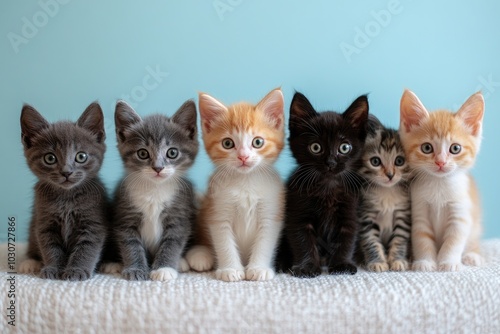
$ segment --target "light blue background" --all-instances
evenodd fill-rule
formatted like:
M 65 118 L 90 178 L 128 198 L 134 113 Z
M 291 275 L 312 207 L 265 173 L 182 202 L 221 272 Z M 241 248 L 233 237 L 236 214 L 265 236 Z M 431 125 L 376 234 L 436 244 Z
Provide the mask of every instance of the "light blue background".
M 31 103 L 50 121 L 65 119 L 76 120 L 90 102 L 98 100 L 105 111 L 108 149 L 101 174 L 111 190 L 122 174 L 122 166 L 115 145 L 113 116 L 115 100 L 127 95 L 141 115 L 159 111 L 170 115 L 187 99 L 196 97 L 198 91 L 205 91 L 227 103 L 245 100 L 256 102 L 274 87 L 282 86 L 286 101 L 286 114 L 295 89 L 303 92 L 318 109 L 344 110 L 359 94 L 369 93 L 370 111 L 377 115 L 388 125 L 397 126 L 399 121 L 399 101 L 404 88 L 412 89 L 429 109 L 448 108 L 455 110 L 474 92 L 482 89 L 486 102 L 483 145 L 474 170 L 483 197 L 485 238 L 500 237 L 498 216 L 500 181 L 498 166 L 500 135 L 500 1 L 314 1 L 256 0 L 122 1 L 74 0 L 54 7 L 55 0 L 35 1 L 2 1 L 0 7 L 0 43 L 1 163 L 0 220 L 0 240 L 6 240 L 7 217 L 16 215 L 18 242 L 26 238 L 35 179 L 26 165 L 20 140 L 19 117 L 22 103 Z M 211 168 L 203 149 L 190 175 L 202 191 Z M 287 176 L 293 163 L 287 146 L 277 164 L 283 176 Z M 350 55 L 341 50 L 348 45 L 357 49 Z M 25 40 L 17 46 L 10 40 L 16 36 Z M 155 79 L 148 73 L 157 69 L 163 73 Z M 37 30 L 28 30 L 31 23 Z

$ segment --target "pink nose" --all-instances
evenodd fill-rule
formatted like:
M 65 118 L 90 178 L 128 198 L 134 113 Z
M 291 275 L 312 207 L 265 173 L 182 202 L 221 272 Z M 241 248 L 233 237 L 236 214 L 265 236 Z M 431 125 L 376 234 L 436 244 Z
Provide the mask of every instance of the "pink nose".
M 238 156 L 238 159 L 244 163 L 246 162 L 246 160 L 250 157 L 246 156 Z
M 446 162 L 440 161 L 435 161 L 435 164 L 441 168 L 446 164 Z

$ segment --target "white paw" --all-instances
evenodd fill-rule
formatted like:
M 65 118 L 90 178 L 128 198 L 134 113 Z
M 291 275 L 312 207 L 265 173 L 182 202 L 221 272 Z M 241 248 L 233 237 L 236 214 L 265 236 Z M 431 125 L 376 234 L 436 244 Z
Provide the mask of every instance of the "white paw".
M 42 263 L 39 261 L 32 259 L 25 259 L 20 265 L 18 271 L 23 274 L 34 274 L 39 273 L 42 267 Z
M 384 272 L 389 270 L 389 265 L 385 262 L 379 262 L 375 263 L 371 263 L 367 264 L 367 268 L 369 271 L 376 272 Z
M 158 281 L 166 281 L 175 279 L 178 275 L 178 273 L 174 268 L 168 267 L 164 267 L 156 270 L 152 270 L 150 274 L 150 276 L 151 280 Z
M 484 258 L 480 255 L 478 253 L 472 252 L 468 252 L 463 256 L 462 261 L 465 265 L 472 266 L 482 266 L 484 263 Z
M 399 260 L 397 260 L 393 261 L 390 265 L 390 270 L 393 271 L 404 271 L 408 270 L 409 266 L 408 261 L 403 259 Z
M 427 260 L 418 260 L 420 261 L 415 261 L 412 266 L 412 270 L 414 271 L 429 272 L 435 271 L 437 270 L 437 266 L 436 262 Z
M 182 273 L 187 272 L 191 269 L 190 268 L 189 264 L 185 258 L 181 258 L 178 265 L 178 271 Z
M 439 264 L 439 271 L 445 272 L 447 271 L 454 272 L 459 271 L 463 269 L 463 267 L 462 263 L 458 262 L 442 262 L 440 263 Z
M 243 270 L 241 269 L 225 268 L 223 269 L 217 269 L 216 272 L 216 278 L 227 282 L 234 282 L 243 280 L 245 278 L 245 274 Z
M 123 267 L 121 263 L 111 262 L 107 262 L 109 263 L 102 263 L 99 269 L 100 272 L 106 274 L 121 274 Z
M 197 245 L 199 246 L 195 246 L 188 251 L 185 258 L 189 265 L 191 269 L 199 272 L 208 271 L 212 269 L 214 264 L 214 257 L 210 249 L 205 246 Z
M 246 270 L 245 277 L 247 280 L 258 281 L 263 281 L 270 280 L 274 278 L 275 274 L 274 270 L 270 268 L 247 268 Z

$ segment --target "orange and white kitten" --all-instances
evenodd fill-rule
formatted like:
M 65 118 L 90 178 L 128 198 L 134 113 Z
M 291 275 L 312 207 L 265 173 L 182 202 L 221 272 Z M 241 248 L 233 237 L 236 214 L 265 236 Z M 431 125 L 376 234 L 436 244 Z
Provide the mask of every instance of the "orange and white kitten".
M 214 263 L 213 252 L 217 263 L 216 278 L 224 281 L 255 280 L 268 280 L 274 277 L 273 263 L 276 248 L 281 231 L 284 212 L 284 187 L 279 175 L 273 166 L 284 145 L 284 99 L 280 88 L 269 92 L 256 106 L 246 103 L 238 103 L 227 107 L 216 99 L 204 93 L 199 93 L 199 108 L 201 117 L 203 140 L 207 153 L 217 168 L 210 179 L 207 193 L 203 201 L 196 231 L 196 245 L 187 253 L 186 258 L 191 268 L 197 271 L 203 271 L 211 269 Z
M 481 216 L 478 190 L 472 177 L 468 172 L 473 165 L 480 147 L 484 106 L 484 99 L 480 92 L 473 94 L 456 113 L 441 110 L 429 113 L 414 93 L 406 89 L 401 99 L 400 120 L 400 136 L 410 166 L 413 171 L 413 179 L 411 184 L 412 230 L 413 271 L 459 271 L 464 264 L 478 266 L 484 262 L 479 252 L 479 242 L 481 231 Z

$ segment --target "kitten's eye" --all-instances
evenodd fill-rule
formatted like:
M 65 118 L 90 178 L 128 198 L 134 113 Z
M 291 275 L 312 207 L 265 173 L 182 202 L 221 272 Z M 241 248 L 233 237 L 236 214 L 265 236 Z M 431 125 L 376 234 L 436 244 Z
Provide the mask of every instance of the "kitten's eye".
M 79 163 L 83 163 L 87 161 L 88 157 L 88 155 L 84 152 L 78 152 L 75 157 L 75 161 Z
M 264 139 L 260 137 L 255 137 L 252 142 L 252 146 L 255 148 L 259 148 L 263 147 L 264 143 Z
M 56 163 L 57 161 L 57 159 L 55 155 L 51 153 L 49 153 L 44 156 L 44 162 L 49 165 L 52 165 Z
M 395 160 L 395 165 L 398 166 L 403 166 L 405 162 L 405 158 L 400 156 L 397 156 Z
M 233 140 L 229 138 L 225 138 L 224 140 L 223 138 L 222 144 L 223 148 L 227 149 L 231 149 L 235 147 Z
M 178 157 L 178 149 L 174 148 L 170 148 L 167 152 L 167 154 L 166 154 L 169 159 L 174 159 Z
M 320 144 L 318 143 L 313 143 L 309 146 L 309 150 L 314 154 L 318 154 L 320 153 L 322 149 Z
M 346 143 L 342 143 L 339 148 L 339 152 L 344 155 L 349 153 L 352 149 L 352 146 L 350 144 Z
M 145 149 L 141 149 L 137 151 L 137 155 L 140 159 L 144 160 L 149 158 L 149 152 Z
M 429 154 L 433 152 L 433 146 L 429 143 L 425 143 L 421 145 L 421 149 L 424 154 Z
M 377 167 L 381 165 L 381 161 L 380 158 L 376 157 L 372 157 L 370 160 L 370 164 L 371 162 L 372 166 Z
M 460 144 L 452 144 L 450 148 L 450 153 L 455 154 L 457 154 L 461 152 L 461 148 L 462 148 Z

